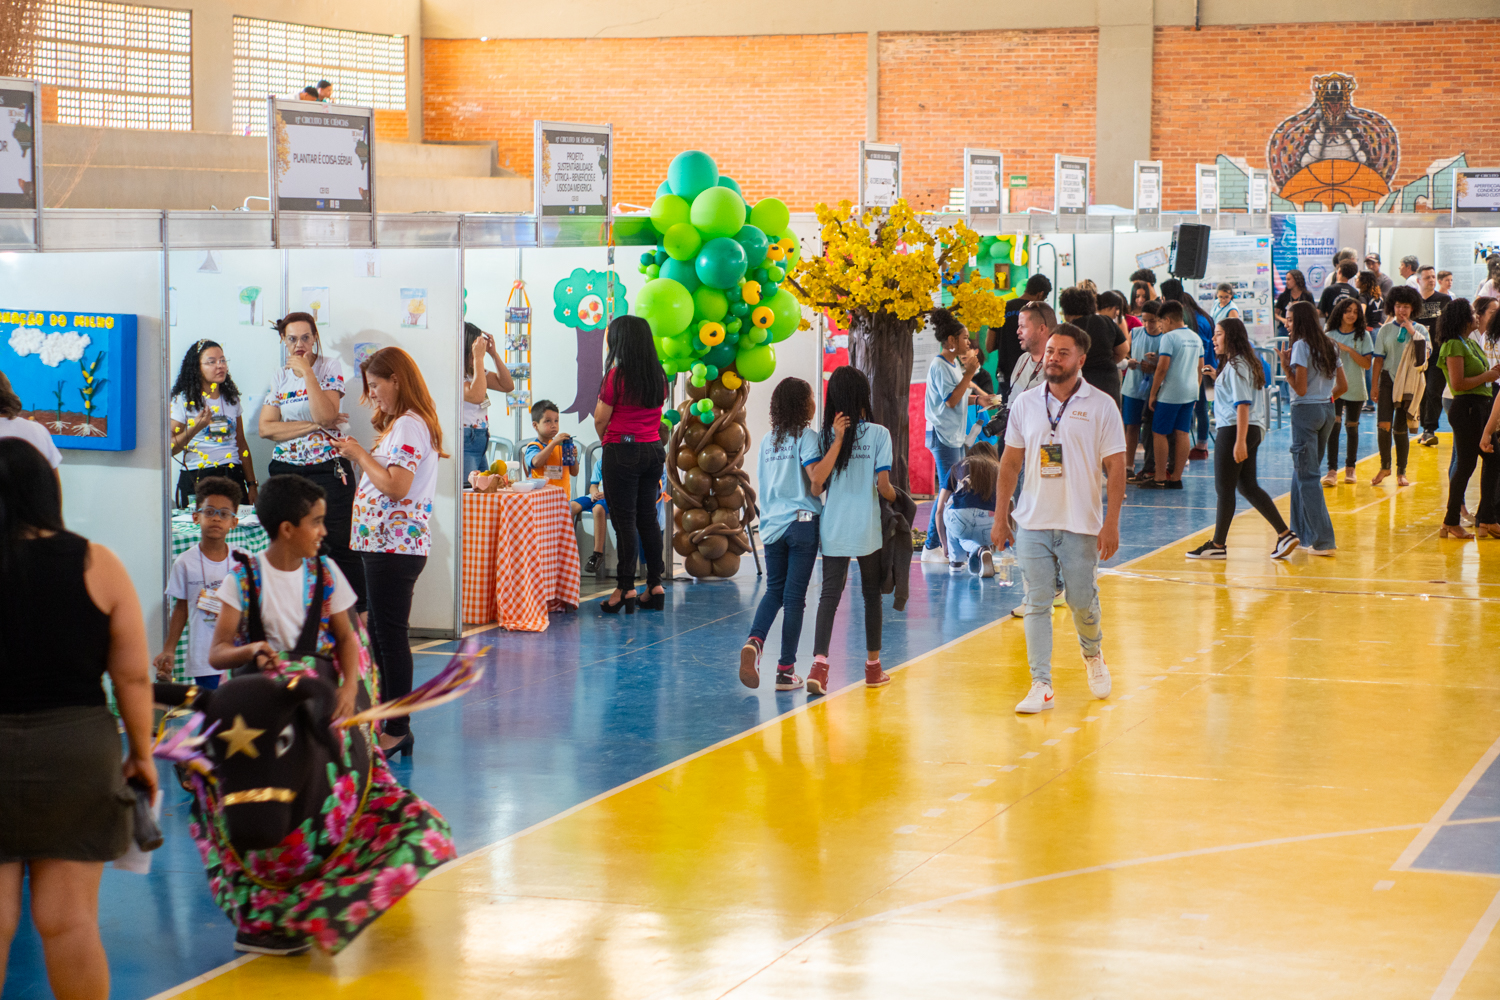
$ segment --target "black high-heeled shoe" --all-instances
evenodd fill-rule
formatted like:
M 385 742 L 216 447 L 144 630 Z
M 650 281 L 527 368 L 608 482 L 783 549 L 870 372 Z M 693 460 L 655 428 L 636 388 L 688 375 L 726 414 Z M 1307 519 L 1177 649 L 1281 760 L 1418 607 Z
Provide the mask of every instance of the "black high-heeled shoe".
M 414 736 L 410 729 L 399 742 L 383 751 L 388 761 L 399 755 L 403 755 L 409 759 L 413 756 L 414 744 Z
M 611 604 L 608 599 L 600 602 L 600 611 L 605 614 L 619 614 L 623 607 L 625 615 L 635 614 L 637 599 L 623 594 L 619 602 Z
M 659 611 L 664 610 L 665 604 L 665 593 L 659 594 L 649 593 L 646 595 L 637 595 L 636 602 L 641 611 Z

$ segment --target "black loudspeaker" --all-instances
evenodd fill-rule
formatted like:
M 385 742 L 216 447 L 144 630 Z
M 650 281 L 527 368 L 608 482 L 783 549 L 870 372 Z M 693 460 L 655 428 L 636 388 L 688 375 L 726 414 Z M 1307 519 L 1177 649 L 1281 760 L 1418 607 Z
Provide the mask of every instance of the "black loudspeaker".
M 1211 227 L 1199 224 L 1184 223 L 1174 226 L 1169 265 L 1169 272 L 1177 278 L 1199 279 L 1205 277 Z

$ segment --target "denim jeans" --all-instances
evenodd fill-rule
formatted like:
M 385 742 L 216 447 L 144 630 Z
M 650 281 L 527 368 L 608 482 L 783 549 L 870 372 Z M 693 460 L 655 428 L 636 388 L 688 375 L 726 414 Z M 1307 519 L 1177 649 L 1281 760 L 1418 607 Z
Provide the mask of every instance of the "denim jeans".
M 1334 531 L 1328 512 L 1320 479 L 1322 462 L 1335 422 L 1335 412 L 1332 403 L 1292 403 L 1291 408 L 1292 440 L 1291 451 L 1294 467 L 1294 478 L 1290 508 L 1290 527 L 1302 545 L 1317 549 L 1331 549 L 1335 547 Z
M 794 521 L 778 539 L 765 545 L 766 591 L 758 606 L 749 635 L 764 642 L 779 610 L 783 612 L 781 651 L 778 663 L 779 670 L 790 670 L 795 663 L 806 603 L 806 592 L 819 551 L 819 518 L 815 517 L 810 521 Z
M 476 427 L 464 426 L 462 432 L 463 477 L 466 483 L 470 472 L 486 469 L 487 465 L 485 459 L 490 436 L 488 427 Z
M 979 508 L 954 508 L 950 506 L 944 512 L 944 517 L 950 561 L 963 562 L 982 549 L 989 547 L 991 531 L 996 512 Z
M 1085 657 L 1098 655 L 1102 642 L 1101 612 L 1095 574 L 1098 562 L 1098 537 L 1059 530 L 1030 530 L 1021 528 L 1016 531 L 1015 551 L 1025 584 L 1025 598 L 1022 606 L 1028 658 L 1032 680 L 1050 684 L 1053 639 L 1051 613 L 1059 575 L 1064 583 L 1067 604 L 1072 613 L 1082 652 Z
M 935 435 L 929 432 L 926 439 L 926 444 L 933 457 L 936 465 L 934 495 L 938 494 L 945 486 L 951 468 L 963 459 L 963 450 L 961 446 L 948 446 L 939 442 Z M 937 531 L 937 504 L 934 500 L 930 514 L 927 536 L 926 548 L 937 548 L 939 543 Z

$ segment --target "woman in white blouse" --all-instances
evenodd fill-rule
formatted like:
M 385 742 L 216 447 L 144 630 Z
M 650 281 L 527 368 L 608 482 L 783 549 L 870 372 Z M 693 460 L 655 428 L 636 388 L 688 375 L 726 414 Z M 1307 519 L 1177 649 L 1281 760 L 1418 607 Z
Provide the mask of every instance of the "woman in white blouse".
M 414 360 L 402 349 L 390 346 L 376 351 L 362 366 L 363 402 L 374 410 L 371 422 L 378 435 L 373 454 L 351 437 L 338 438 L 339 453 L 356 463 L 363 474 L 354 502 L 352 548 L 362 554 L 371 651 L 381 672 L 381 700 L 398 698 L 411 692 L 413 664 L 409 643 L 409 619 L 415 584 L 426 563 L 431 546 L 430 518 L 438 477 L 438 459 L 449 457 L 442 451 L 442 432 L 433 400 Z M 414 743 L 407 716 L 385 720 L 381 743 L 388 756 L 403 752 L 410 756 Z
M 183 468 L 178 478 L 175 507 L 186 508 L 200 478 L 225 477 L 239 484 L 252 505 L 256 502 L 258 486 L 243 427 L 240 393 L 229 372 L 228 362 L 221 345 L 211 340 L 203 339 L 194 343 L 184 354 L 177 379 L 172 388 L 170 407 L 171 452 Z

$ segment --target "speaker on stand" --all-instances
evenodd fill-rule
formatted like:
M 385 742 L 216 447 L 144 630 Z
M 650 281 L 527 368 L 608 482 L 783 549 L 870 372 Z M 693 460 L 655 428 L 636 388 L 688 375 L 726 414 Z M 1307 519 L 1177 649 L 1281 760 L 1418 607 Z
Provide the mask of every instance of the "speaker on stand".
M 1172 275 L 1179 278 L 1198 279 L 1205 277 L 1211 227 L 1201 224 L 1183 223 L 1174 226 L 1170 253 L 1169 270 Z

